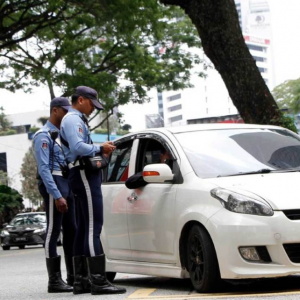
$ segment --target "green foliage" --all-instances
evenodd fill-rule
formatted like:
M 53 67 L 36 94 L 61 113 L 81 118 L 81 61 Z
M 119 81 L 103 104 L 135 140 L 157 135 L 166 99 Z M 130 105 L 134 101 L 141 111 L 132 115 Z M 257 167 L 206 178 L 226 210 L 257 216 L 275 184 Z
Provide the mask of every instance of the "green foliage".
M 120 128 L 125 131 L 128 131 L 133 127 L 129 124 L 125 124 Z
M 107 129 L 103 129 L 99 128 L 95 130 L 94 133 L 99 134 L 107 134 L 108 133 Z
M 34 126 L 30 128 L 29 131 L 31 133 L 35 133 L 41 128 L 37 127 Z
M 116 134 L 119 135 L 124 135 L 129 133 L 129 131 L 127 130 L 123 130 L 121 129 L 117 131 Z
M 296 133 L 298 133 L 297 127 L 296 127 L 294 118 L 290 116 L 286 115 L 282 115 L 281 122 L 282 125 L 281 126 L 290 130 Z
M 8 222 L 14 217 L 14 215 L 24 208 L 22 196 L 15 190 L 11 188 L 6 185 L 0 185 L 0 226 L 1 228 L 3 223 Z
M 300 78 L 296 80 L 288 80 L 274 88 L 273 92 L 272 93 L 277 103 L 280 108 L 285 108 L 289 109 L 292 113 L 298 113 L 300 110 Z
M 17 132 L 17 131 L 11 128 L 11 122 L 9 122 L 4 112 L 4 108 L 2 107 L 0 107 L 0 136 L 11 135 L 16 134 Z
M 38 123 L 39 122 L 44 126 L 48 120 L 50 118 L 48 117 L 41 117 L 38 119 Z
M 33 204 L 37 205 L 41 202 L 42 198 L 38 190 L 38 186 L 36 177 L 37 167 L 36 160 L 35 160 L 32 146 L 25 155 L 21 168 L 21 174 L 23 178 L 21 181 L 22 183 L 22 192 L 24 196 L 25 197 L 31 200 Z
M 77 85 L 86 85 L 96 89 L 107 113 L 117 106 L 130 102 L 143 103 L 148 100 L 147 91 L 152 88 L 176 90 L 191 86 L 189 81 L 193 65 L 201 63 L 200 58 L 189 51 L 188 47 L 201 47 L 200 40 L 194 26 L 181 9 L 173 7 L 165 7 L 159 4 L 157 0 L 110 0 L 98 1 L 86 0 L 84 5 L 75 1 L 64 11 L 64 15 L 69 18 L 68 22 L 60 22 L 44 28 L 39 31 L 26 43 L 19 43 L 13 50 L 0 54 L 4 60 L 1 66 L 5 75 L 1 86 L 11 91 L 22 89 L 26 92 L 30 92 L 33 87 L 46 84 L 49 88 L 50 98 L 54 97 L 54 87 L 60 87 L 64 96 L 69 96 Z

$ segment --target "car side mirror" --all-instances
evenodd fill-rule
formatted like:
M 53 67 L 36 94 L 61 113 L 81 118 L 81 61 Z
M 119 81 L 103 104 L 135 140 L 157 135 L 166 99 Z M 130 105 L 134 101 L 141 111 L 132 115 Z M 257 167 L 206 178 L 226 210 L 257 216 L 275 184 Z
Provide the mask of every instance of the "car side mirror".
M 167 164 L 161 163 L 159 164 L 150 164 L 144 167 L 143 172 L 143 178 L 146 182 L 151 183 L 163 183 L 167 181 L 173 180 L 174 176 L 171 169 Z

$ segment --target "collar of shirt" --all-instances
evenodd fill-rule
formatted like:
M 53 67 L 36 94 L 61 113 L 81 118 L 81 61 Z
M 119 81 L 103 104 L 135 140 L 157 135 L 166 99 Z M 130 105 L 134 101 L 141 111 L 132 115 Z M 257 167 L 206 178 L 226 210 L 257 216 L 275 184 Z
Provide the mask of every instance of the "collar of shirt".
M 60 130 L 53 124 L 48 120 L 45 125 L 51 130 L 49 131 L 56 131 L 60 132 Z
M 88 120 L 85 114 L 82 113 L 76 109 L 72 107 L 71 107 L 68 112 L 72 112 L 74 115 L 74 113 L 80 116 L 85 123 L 88 124 Z

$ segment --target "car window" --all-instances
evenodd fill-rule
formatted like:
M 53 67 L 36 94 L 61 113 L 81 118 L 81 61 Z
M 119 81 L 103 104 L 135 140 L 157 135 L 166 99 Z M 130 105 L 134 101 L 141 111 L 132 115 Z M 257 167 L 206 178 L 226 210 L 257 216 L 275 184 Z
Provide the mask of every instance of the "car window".
M 128 177 L 128 173 L 130 158 L 132 147 L 133 141 L 131 140 L 118 145 L 116 149 L 112 154 L 110 158 L 110 159 L 107 172 L 107 178 L 106 182 L 125 182 Z
M 300 136 L 283 129 L 265 129 L 260 128 L 256 129 L 234 129 L 218 130 L 200 131 L 179 133 L 175 135 L 180 143 L 188 158 L 197 176 L 204 178 L 209 178 L 230 175 L 236 175 L 241 173 L 252 172 L 263 169 L 278 170 L 282 170 L 300 167 Z
M 170 155 L 166 154 L 168 152 L 164 146 L 159 142 L 157 140 L 151 139 L 141 139 L 140 142 L 138 154 L 138 159 L 137 163 L 136 172 L 141 172 L 146 165 L 152 164 L 163 163 L 167 163 L 171 168 L 172 169 L 173 168 L 173 164 L 171 158 L 170 160 Z

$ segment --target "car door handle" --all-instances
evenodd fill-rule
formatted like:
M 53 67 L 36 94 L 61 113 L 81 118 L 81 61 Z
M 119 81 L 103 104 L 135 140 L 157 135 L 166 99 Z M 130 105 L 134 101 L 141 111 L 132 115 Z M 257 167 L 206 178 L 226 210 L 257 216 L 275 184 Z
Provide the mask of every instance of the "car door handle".
M 136 201 L 138 199 L 137 195 L 133 194 L 131 196 L 127 197 L 127 200 L 132 203 Z

